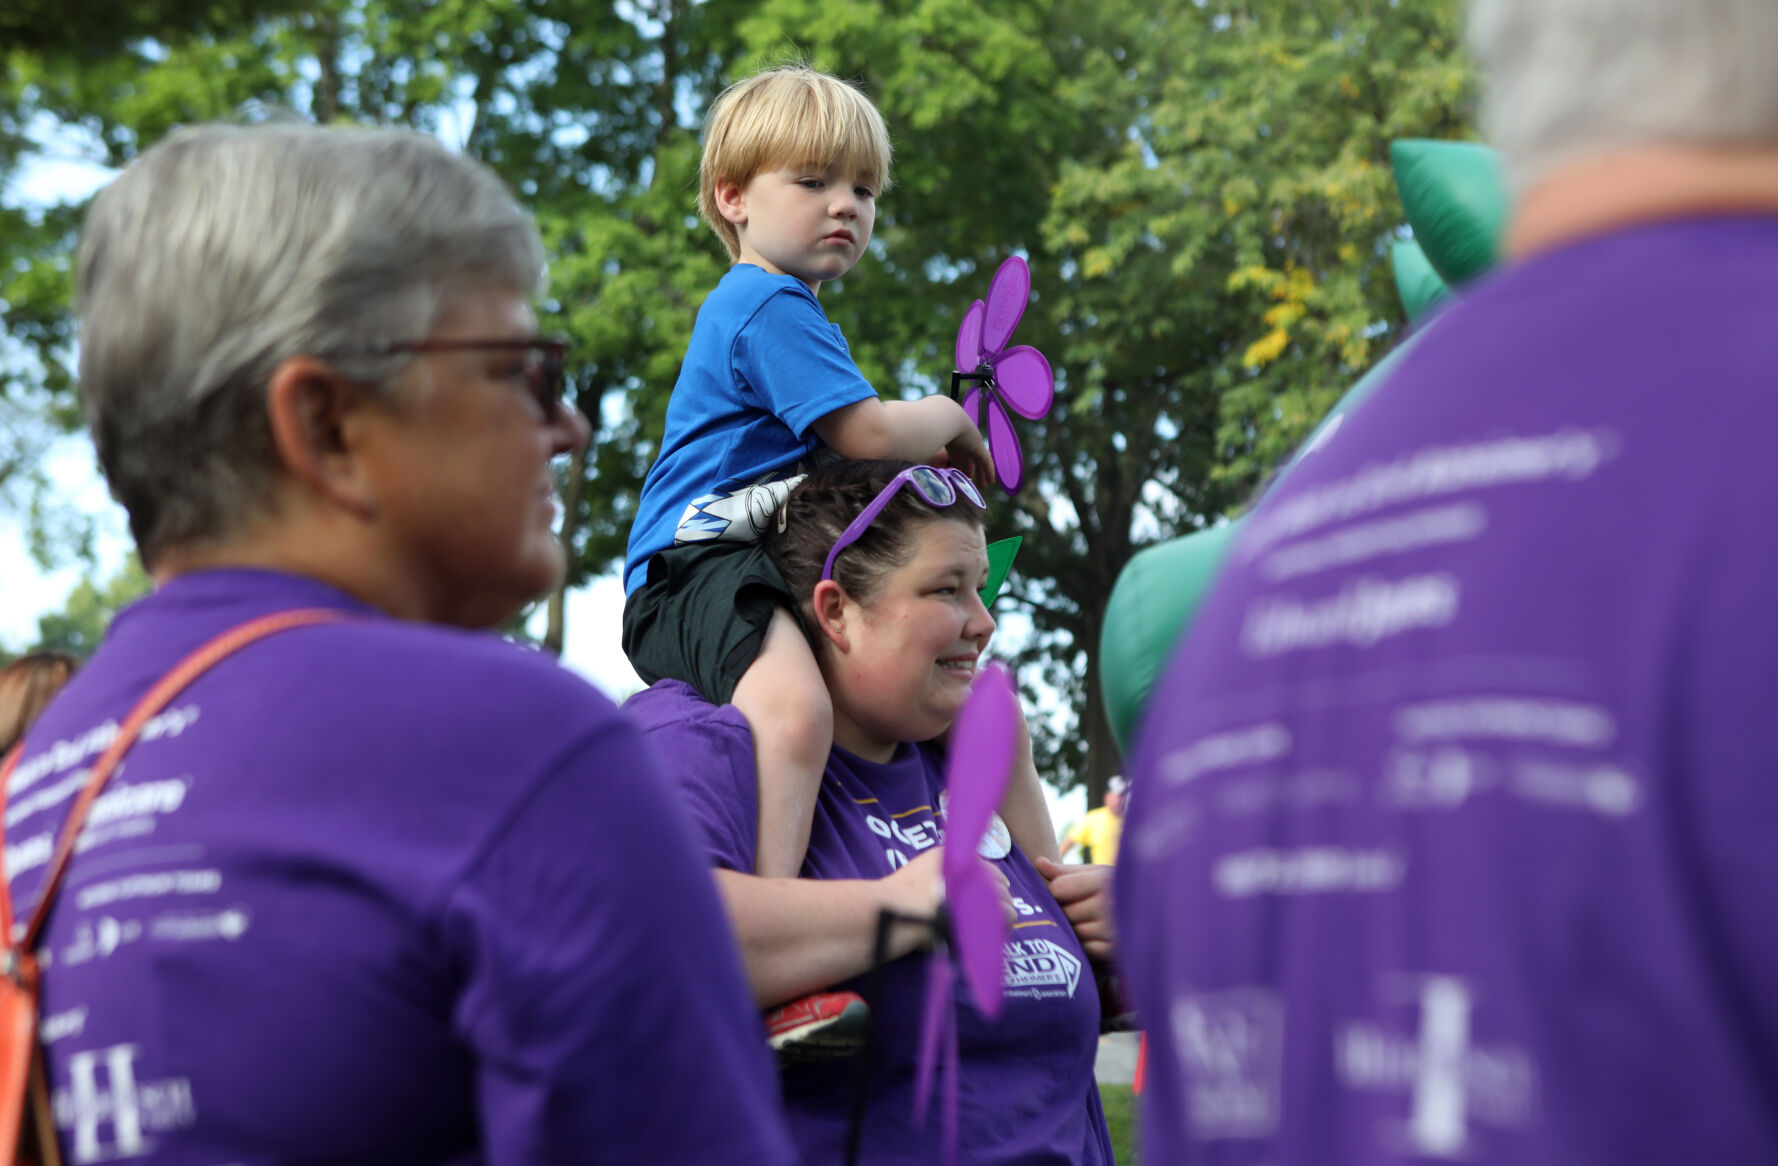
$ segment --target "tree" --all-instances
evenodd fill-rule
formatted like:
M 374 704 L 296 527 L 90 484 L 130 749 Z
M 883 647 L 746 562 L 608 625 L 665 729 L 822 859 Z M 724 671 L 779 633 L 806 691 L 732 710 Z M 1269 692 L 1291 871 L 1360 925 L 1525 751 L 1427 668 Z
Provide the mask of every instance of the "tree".
M 770 0 L 742 28 L 756 57 L 786 44 L 788 30 L 822 30 L 804 49 L 817 66 L 862 79 L 881 103 L 898 144 L 897 187 L 885 197 L 878 228 L 882 250 L 823 298 L 872 380 L 891 391 L 927 392 L 948 370 L 957 317 L 1005 254 L 1027 253 L 1036 283 L 1018 338 L 1044 349 L 1058 369 L 1061 400 L 1051 422 L 1025 432 L 1035 481 L 992 519 L 997 531 L 1026 537 L 1013 602 L 1031 616 L 1036 634 L 1023 659 L 1075 714 L 1039 730 L 1047 769 L 1064 786 L 1084 779 L 1095 803 L 1119 764 L 1100 702 L 1097 667 L 1103 605 L 1122 566 L 1143 541 L 1201 528 L 1237 506 L 1267 470 L 1389 345 L 1401 323 L 1385 252 L 1401 218 L 1387 168 L 1387 142 L 1398 136 L 1468 136 L 1471 73 L 1457 49 L 1456 0 L 1402 0 L 1389 6 L 1297 0 L 1150 5 L 1124 0 L 1048 4 Z
M 1011 603 L 1033 621 L 1023 669 L 1047 679 L 1067 712 L 1039 732 L 1048 771 L 1064 786 L 1085 779 L 1095 802 L 1118 762 L 1098 699 L 1097 660 L 1102 607 L 1123 564 L 1142 542 L 1199 528 L 1237 507 L 1262 475 L 1390 344 L 1401 324 L 1384 251 L 1401 218 L 1387 174 L 1387 141 L 1398 136 L 1468 136 L 1469 70 L 1456 48 L 1457 0 L 1202 0 L 1158 7 L 1134 0 L 641 0 L 625 7 L 584 0 L 323 0 L 298 15 L 259 15 L 241 28 L 168 46 L 139 43 L 37 84 L 34 98 L 117 165 L 178 122 L 226 116 L 257 102 L 329 120 L 403 124 L 443 134 L 500 171 L 536 213 L 553 261 L 546 323 L 573 338 L 572 393 L 596 426 L 595 446 L 563 479 L 574 584 L 619 562 L 697 307 L 727 266 L 720 244 L 695 217 L 696 126 L 724 82 L 792 57 L 861 82 L 883 109 L 897 147 L 896 185 L 883 200 L 871 256 L 821 295 L 865 372 L 888 396 L 932 392 L 948 383 L 951 341 L 962 312 L 1007 254 L 1027 254 L 1036 282 L 1018 340 L 1040 346 L 1058 368 L 1061 401 L 1050 423 L 1024 428 L 1032 480 L 1016 501 L 995 505 L 992 530 L 1026 537 Z M 45 229 L 43 261 L 65 264 L 69 221 Z M 66 306 L 38 324 L 52 352 L 66 351 Z M 559 608 L 545 640 L 560 645 Z
M 43 615 L 39 620 L 38 642 L 27 650 L 64 652 L 82 659 L 89 657 L 98 646 L 118 611 L 149 593 L 153 583 L 132 554 L 123 565 L 107 579 L 96 583 L 90 578 L 82 579 L 70 592 L 61 611 Z
M 41 466 L 46 452 L 55 439 L 78 428 L 80 415 L 73 399 L 72 257 L 81 204 L 23 207 L 14 199 L 0 204 L 0 509 L 22 516 L 33 554 L 41 564 L 90 554 L 91 522 L 57 497 Z M 86 114 L 67 95 L 92 92 L 77 83 L 90 70 L 100 73 L 123 53 L 176 51 L 204 29 L 241 28 L 268 13 L 291 10 L 295 0 L 9 0 L 0 10 L 0 191 L 7 188 L 25 157 L 64 150 L 70 130 L 86 123 Z
M 1100 801 L 1116 755 L 1099 697 L 1097 653 L 1105 601 L 1123 564 L 1142 541 L 1201 529 L 1236 507 L 1346 389 L 1387 351 L 1403 324 L 1386 255 L 1402 217 L 1388 169 L 1388 143 L 1398 137 L 1470 137 L 1472 75 L 1456 44 L 1461 11 L 1455 0 L 1401 0 L 1397 3 L 1202 0 L 1148 11 L 1114 5 L 1078 70 L 1063 83 L 1073 103 L 1123 114 L 1103 150 L 1066 159 L 1044 222 L 1043 254 L 1063 282 L 1047 300 L 1046 318 L 1067 371 L 1068 412 L 1044 430 L 1042 474 L 1053 490 L 1025 508 L 1032 531 L 1027 588 L 1046 676 L 1082 710 L 1081 727 L 1055 743 L 1088 778 L 1091 801 Z

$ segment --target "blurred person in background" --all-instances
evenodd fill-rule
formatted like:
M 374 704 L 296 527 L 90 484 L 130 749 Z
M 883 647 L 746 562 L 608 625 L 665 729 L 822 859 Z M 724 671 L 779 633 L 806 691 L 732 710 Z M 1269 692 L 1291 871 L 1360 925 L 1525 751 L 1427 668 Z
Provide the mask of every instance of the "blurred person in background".
M 4 758 L 22 738 L 25 730 L 38 716 L 78 668 L 78 660 L 64 653 L 44 651 L 28 653 L 0 669 L 0 758 Z
M 1061 856 L 1065 858 L 1077 848 L 1084 849 L 1084 862 L 1111 866 L 1116 864 L 1126 804 L 1127 784 L 1124 778 L 1115 776 L 1110 779 L 1103 805 L 1088 812 L 1067 831 L 1061 843 Z
M 1116 899 L 1128 975 L 1151 1036 L 1143 1157 L 1165 1163 L 1342 1164 L 1440 1161 L 1548 1166 L 1778 1162 L 1778 715 L 1778 542 L 1770 533 L 1778 490 L 1778 326 L 1778 5 L 1768 0 L 1473 0 L 1470 37 L 1487 79 L 1483 120 L 1514 187 L 1506 267 L 1435 320 L 1387 383 L 1256 508 L 1144 719 Z M 1273 570 L 1283 552 L 1328 564 L 1308 574 Z

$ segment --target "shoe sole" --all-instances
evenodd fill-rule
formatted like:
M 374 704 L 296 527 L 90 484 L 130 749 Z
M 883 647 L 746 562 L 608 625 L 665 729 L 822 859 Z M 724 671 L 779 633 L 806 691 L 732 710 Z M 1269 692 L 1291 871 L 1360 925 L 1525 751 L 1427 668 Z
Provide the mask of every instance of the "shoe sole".
M 850 1055 L 862 1048 L 869 1029 L 870 1013 L 868 1006 L 861 1000 L 850 1003 L 836 1015 L 816 1020 L 770 1037 L 770 1047 L 781 1056 L 794 1058 L 802 1056 L 819 1059 Z

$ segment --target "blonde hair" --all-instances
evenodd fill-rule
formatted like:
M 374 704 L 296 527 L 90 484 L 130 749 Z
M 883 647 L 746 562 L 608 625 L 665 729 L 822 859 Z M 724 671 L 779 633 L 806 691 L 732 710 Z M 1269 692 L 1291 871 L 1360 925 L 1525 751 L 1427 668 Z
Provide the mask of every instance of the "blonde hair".
M 730 86 L 713 102 L 706 119 L 700 170 L 699 212 L 722 240 L 732 261 L 739 259 L 739 230 L 721 214 L 715 191 L 722 182 L 746 183 L 763 170 L 775 167 L 813 165 L 823 170 L 836 161 L 871 184 L 880 193 L 890 186 L 891 147 L 884 119 L 869 98 L 854 85 L 799 64 L 767 70 Z
M 38 652 L 28 654 L 0 669 L 0 757 L 4 757 L 23 736 L 25 731 L 73 674 L 78 665 L 74 657 L 58 652 Z

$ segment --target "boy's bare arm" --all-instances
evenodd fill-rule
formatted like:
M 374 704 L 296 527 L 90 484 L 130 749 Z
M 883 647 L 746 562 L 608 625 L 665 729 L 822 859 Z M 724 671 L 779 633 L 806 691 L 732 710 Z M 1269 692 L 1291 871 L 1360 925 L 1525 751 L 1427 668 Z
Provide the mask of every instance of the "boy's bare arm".
M 975 425 L 957 403 L 944 396 L 931 396 L 917 400 L 885 402 L 871 398 L 840 408 L 818 419 L 812 427 L 825 443 L 848 459 L 895 459 L 930 463 L 943 450 L 949 463 L 980 483 L 989 472 L 988 451 Z

